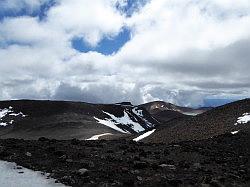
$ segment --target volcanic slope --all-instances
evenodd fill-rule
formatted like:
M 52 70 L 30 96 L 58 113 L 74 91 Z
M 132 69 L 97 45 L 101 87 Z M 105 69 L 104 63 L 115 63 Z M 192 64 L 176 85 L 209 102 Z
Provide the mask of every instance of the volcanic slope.
M 154 133 L 143 140 L 143 141 L 148 142 L 161 142 L 168 143 L 185 141 L 206 139 L 227 133 L 237 134 L 240 131 L 245 131 L 250 128 L 250 99 L 245 99 L 222 106 L 213 109 L 203 113 L 196 116 L 192 116 L 188 118 L 182 118 L 174 119 L 168 122 L 164 125 L 159 127 Z
M 160 122 L 164 124 L 164 123 L 173 119 L 180 118 L 197 115 L 207 111 L 211 109 L 212 108 L 202 108 L 194 109 L 194 108 L 178 106 L 171 103 L 169 103 L 162 101 L 155 101 L 147 103 L 146 103 L 139 106 L 145 108 L 150 114 Z
M 81 139 L 91 139 L 104 136 L 108 136 L 112 139 L 114 137 L 124 137 L 143 132 L 151 129 L 158 125 L 158 122 L 143 108 L 138 106 L 134 106 L 129 103 L 122 103 L 102 105 L 100 104 L 92 104 L 80 102 L 52 101 L 17 100 L 15 101 L 0 101 L 0 138 L 12 138 L 37 139 L 40 137 L 44 137 L 58 139 L 70 139 L 74 138 Z

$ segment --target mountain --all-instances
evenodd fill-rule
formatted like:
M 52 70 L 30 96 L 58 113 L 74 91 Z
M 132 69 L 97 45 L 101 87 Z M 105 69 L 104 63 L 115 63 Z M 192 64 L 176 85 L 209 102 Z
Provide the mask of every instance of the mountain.
M 207 139 L 220 135 L 228 133 L 232 133 L 235 134 L 241 131 L 247 131 L 250 127 L 250 99 L 245 99 L 221 106 L 215 108 L 203 113 L 196 116 L 192 116 L 188 118 L 180 118 L 174 119 L 168 122 L 163 126 L 159 126 L 153 134 L 143 140 L 143 141 L 148 142 L 162 142 L 169 143 L 174 142 L 189 141 Z
M 186 117 L 195 115 L 200 114 L 211 109 L 210 107 L 207 107 L 195 109 L 194 108 L 178 106 L 171 103 L 169 103 L 162 101 L 155 101 L 147 103 L 146 103 L 139 106 L 145 108 L 151 115 L 159 121 L 163 123 L 173 119 Z
M 94 104 L 79 102 L 53 101 L 43 101 L 21 100 L 15 101 L 0 101 L 0 138 L 13 138 L 36 139 L 43 136 L 48 138 L 63 139 L 70 139 L 74 138 L 83 139 L 88 139 L 95 135 L 121 137 L 146 131 L 158 125 L 158 123 L 144 108 L 126 103 L 109 104 L 105 105 L 99 104 Z
M 145 108 L 150 114 L 154 114 L 158 112 L 159 111 L 165 111 L 167 110 L 179 112 L 183 114 L 190 115 L 196 115 L 204 112 L 212 108 L 208 107 L 206 107 L 195 109 L 194 108 L 178 106 L 171 103 L 169 103 L 162 101 L 154 101 L 152 102 L 147 103 L 140 105 L 140 106 Z
M 0 160 L 15 162 L 18 166 L 17 172 L 22 174 L 22 167 L 45 173 L 59 182 L 68 186 L 250 186 L 250 164 L 249 160 L 250 156 L 249 148 L 250 142 L 250 99 L 246 99 L 212 109 L 196 115 L 184 115 L 187 109 L 170 104 L 163 109 L 142 106 L 154 106 L 156 103 L 134 106 L 128 102 L 104 105 L 78 102 L 50 101 L 30 101 L 26 100 L 16 101 L 0 101 Z M 99 141 L 80 141 L 83 140 L 97 140 L 103 139 Z M 2 172 L 5 178 L 6 172 Z M 194 113 L 191 108 L 189 112 Z
M 113 104 L 93 104 L 81 102 L 51 101 L 34 101 L 30 100 L 0 101 L 0 138 L 12 138 L 35 139 L 42 137 L 57 139 L 72 139 L 74 138 L 82 140 L 113 139 L 124 139 L 149 142 L 163 142 L 165 143 L 205 139 L 227 133 L 235 132 L 248 126 L 243 124 L 236 125 L 238 118 L 243 117 L 245 113 L 250 113 L 250 100 L 246 99 L 211 109 L 207 108 L 194 109 L 190 108 L 177 106 L 170 103 L 160 101 L 152 102 L 137 106 L 132 105 L 130 102 L 126 102 Z

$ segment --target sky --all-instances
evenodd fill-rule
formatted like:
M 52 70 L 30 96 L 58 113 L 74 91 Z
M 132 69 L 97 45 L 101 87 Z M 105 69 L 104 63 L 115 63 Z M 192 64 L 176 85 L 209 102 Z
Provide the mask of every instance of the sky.
M 162 100 L 185 106 L 202 106 L 214 100 L 225 102 L 250 97 L 250 0 L 244 0 L 217 0 L 0 0 L 0 100 L 17 99 L 38 99 L 82 101 L 96 103 L 112 103 L 124 101 L 130 101 L 134 104 L 138 104 L 156 100 Z

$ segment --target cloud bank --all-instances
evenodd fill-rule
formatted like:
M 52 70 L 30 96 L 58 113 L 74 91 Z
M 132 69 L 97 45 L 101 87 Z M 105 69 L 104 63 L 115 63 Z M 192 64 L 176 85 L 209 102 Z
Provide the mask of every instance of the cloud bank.
M 51 0 L 5 0 L 0 3 L 0 15 L 7 14 L 0 20 L 0 99 L 19 99 L 23 98 L 36 99 L 53 99 L 76 100 L 99 103 L 107 103 L 125 101 L 131 101 L 136 104 L 156 100 L 163 100 L 186 106 L 195 106 L 202 105 L 204 98 L 238 98 L 249 97 L 250 93 L 250 2 L 246 0 L 239 0 L 236 5 L 233 0 L 176 0 L 134 1 L 136 5 L 126 0 L 55 0 L 48 9 L 40 9 Z M 118 35 L 125 28 L 130 31 L 132 37 L 117 52 L 107 55 L 93 51 L 82 53 L 72 47 L 72 39 L 81 38 L 84 43 L 92 47 L 101 46 L 103 39 L 107 38 L 111 39 Z M 29 10 L 22 15 L 14 16 L 24 9 Z M 39 11 L 43 13 L 43 18 L 35 13 Z M 10 11 L 17 13 L 9 16 Z

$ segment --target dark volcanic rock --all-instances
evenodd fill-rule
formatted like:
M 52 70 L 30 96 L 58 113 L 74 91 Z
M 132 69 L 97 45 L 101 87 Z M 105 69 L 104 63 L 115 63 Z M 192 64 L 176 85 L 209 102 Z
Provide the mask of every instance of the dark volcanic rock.
M 147 167 L 148 166 L 146 162 L 136 161 L 134 161 L 134 168 L 137 169 L 143 169 Z
M 138 143 L 130 141 L 119 140 L 113 141 L 84 141 L 66 140 L 48 140 L 44 141 L 9 139 L 0 140 L 0 149 L 1 147 L 0 159 L 15 162 L 19 165 L 35 170 L 51 173 L 51 177 L 55 178 L 59 182 L 63 183 L 70 186 L 248 186 L 250 179 L 249 173 L 250 143 L 249 131 L 245 131 L 232 136 L 227 134 L 205 140 L 181 142 L 177 144 L 166 144 Z M 32 156 L 25 156 L 28 151 Z M 126 150 L 133 150 L 132 152 Z

